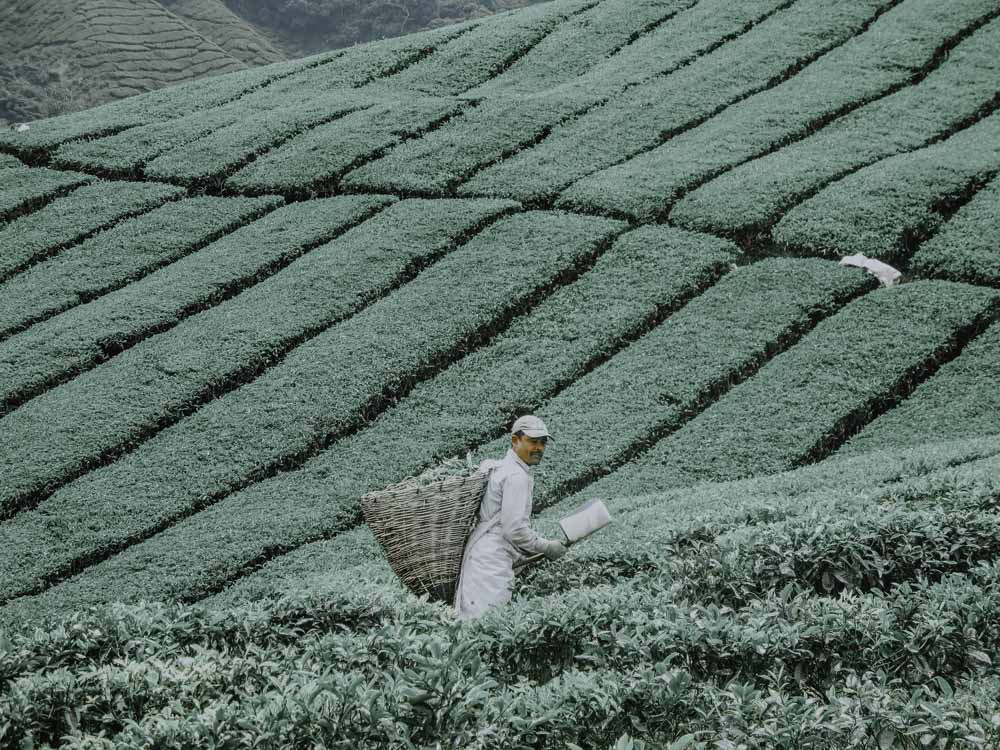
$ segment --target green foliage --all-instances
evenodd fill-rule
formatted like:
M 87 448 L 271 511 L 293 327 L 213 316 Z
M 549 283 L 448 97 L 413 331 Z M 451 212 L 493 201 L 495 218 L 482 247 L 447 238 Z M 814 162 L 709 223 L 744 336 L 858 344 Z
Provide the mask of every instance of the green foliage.
M 833 179 L 884 158 L 921 146 L 930 140 L 946 136 L 977 114 L 993 94 L 991 82 L 997 76 L 996 48 L 1000 25 L 996 20 L 957 45 L 926 78 L 831 121 L 801 140 L 794 140 L 771 154 L 764 155 L 731 169 L 683 197 L 669 214 L 673 221 L 688 228 L 734 236 L 750 237 L 769 228 L 783 213 Z M 969 280 L 951 275 L 952 280 Z
M 932 0 L 906 3 L 889 10 L 863 32 L 818 58 L 790 79 L 732 106 L 703 124 L 625 162 L 577 182 L 563 193 L 557 205 L 612 211 L 642 220 L 653 220 L 690 188 L 724 170 L 815 131 L 858 103 L 883 97 L 935 64 L 940 45 L 993 8 L 989 2 L 951 3 L 945 7 Z M 996 35 L 990 36 L 988 28 L 979 48 L 986 67 L 980 78 L 969 81 L 967 71 L 977 63 L 962 57 L 951 66 L 962 70 L 962 82 L 968 91 L 961 107 L 955 107 L 953 86 L 941 89 L 935 109 L 946 112 L 954 123 L 974 113 L 995 93 L 988 81 L 995 80 Z M 925 131 L 910 142 L 912 148 L 936 133 Z M 908 122 L 914 118 L 910 106 L 896 112 Z M 852 158 L 860 165 L 858 150 L 851 148 Z M 867 121 L 863 125 L 865 133 L 875 128 Z M 834 162 L 824 148 L 824 163 Z M 868 155 L 868 162 L 886 154 Z M 887 36 L 895 40 L 891 46 L 884 43 Z M 902 143 L 895 148 L 897 153 L 905 147 Z
M 0 276 L 5 278 L 46 257 L 96 231 L 106 229 L 130 215 L 147 212 L 172 198 L 179 197 L 183 191 L 179 188 L 153 183 L 133 183 L 100 181 L 82 187 L 30 214 L 21 217 L 0 228 L 0 246 L 5 252 L 0 259 Z
M 945 140 L 915 151 L 887 158 L 833 183 L 787 213 L 774 228 L 774 239 L 783 246 L 817 254 L 846 255 L 859 252 L 892 263 L 907 260 L 921 241 L 934 234 L 943 222 L 948 202 L 960 202 L 990 179 L 1000 167 L 1000 155 L 992 145 L 1000 135 L 1000 114 L 994 113 L 959 131 Z
M 773 12 L 736 39 L 703 55 L 676 71 L 631 88 L 582 116 L 557 126 L 538 145 L 479 173 L 465 188 L 473 193 L 514 197 L 520 200 L 549 200 L 573 182 L 660 144 L 667 136 L 695 126 L 723 108 L 759 90 L 764 81 L 789 77 L 801 64 L 851 37 L 866 20 L 888 3 L 883 0 L 834 5 L 806 0 Z M 723 15 L 715 28 L 720 37 L 732 32 L 732 25 L 743 26 L 749 19 L 738 20 Z M 759 6 L 740 7 L 751 19 L 761 13 Z
M 964 348 L 960 356 L 944 365 L 933 377 L 919 386 L 912 395 L 896 408 L 875 420 L 840 449 L 841 455 L 851 455 L 893 446 L 910 446 L 936 439 L 960 438 L 968 436 L 1000 434 L 1000 395 L 995 385 L 1000 380 L 1000 325 L 994 324 Z
M 234 198 L 200 197 L 170 202 L 147 213 L 120 223 L 64 253 L 39 263 L 0 286 L 0 332 L 8 334 L 22 330 L 32 323 L 47 318 L 124 286 L 196 250 L 201 246 L 280 205 L 282 199 L 269 196 L 261 198 Z
M 678 487 L 704 481 L 741 478 L 762 473 L 780 471 L 824 458 L 829 448 L 892 404 L 899 390 L 912 386 L 912 376 L 955 351 L 959 345 L 987 324 L 996 311 L 997 297 L 993 291 L 945 282 L 916 282 L 871 293 L 847 305 L 842 312 L 819 323 L 799 344 L 772 359 L 760 371 L 626 467 L 587 488 L 588 493 L 600 495 L 634 494 L 641 487 Z
M 973 196 L 971 201 L 960 209 L 941 229 L 935 236 L 921 246 L 912 259 L 912 271 L 922 276 L 941 278 L 1000 287 L 1000 254 L 997 250 L 1000 225 L 998 221 L 1000 202 L 1000 178 L 994 177 L 987 186 Z
M 8 221 L 17 217 L 19 213 L 26 212 L 51 198 L 91 182 L 95 178 L 82 174 L 42 169 L 28 169 L 21 166 L 0 167 L 0 221 Z

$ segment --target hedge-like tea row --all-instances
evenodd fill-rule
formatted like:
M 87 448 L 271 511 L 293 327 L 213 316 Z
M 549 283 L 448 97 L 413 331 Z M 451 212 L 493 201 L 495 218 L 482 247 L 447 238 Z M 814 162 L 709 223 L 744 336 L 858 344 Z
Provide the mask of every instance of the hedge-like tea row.
M 574 79 L 604 62 L 645 33 L 648 27 L 665 23 L 679 13 L 695 5 L 696 0 L 604 0 L 595 6 L 568 19 L 501 74 L 468 91 L 469 96 L 483 96 L 512 95 L 518 97 L 528 93 L 536 93 Z
M 301 202 L 282 207 L 198 251 L 112 293 L 44 321 L 0 344 L 0 404 L 13 405 L 98 363 L 150 335 L 167 329 L 183 318 L 211 306 L 278 271 L 308 249 L 328 241 L 391 201 L 386 197 L 346 196 L 329 199 Z
M 672 74 L 632 88 L 581 117 L 557 127 L 537 145 L 484 170 L 464 185 L 463 192 L 516 197 L 525 200 L 553 199 L 560 190 L 575 181 L 660 144 L 665 135 L 695 125 L 725 107 L 763 89 L 794 72 L 805 62 L 839 45 L 858 32 L 871 17 L 895 0 L 868 0 L 847 4 L 822 3 L 817 0 L 801 0 L 771 15 L 740 36 Z
M 577 182 L 563 193 L 556 205 L 625 214 L 640 220 L 653 220 L 690 187 L 740 163 L 809 133 L 823 120 L 835 117 L 843 110 L 882 97 L 918 76 L 934 63 L 936 50 L 988 12 L 996 13 L 995 3 L 979 0 L 943 5 L 935 0 L 914 0 L 901 4 L 882 15 L 866 31 L 819 58 L 790 79 L 729 108 L 692 131 L 681 134 L 653 150 Z M 995 91 L 980 83 L 976 98 L 977 107 L 988 101 Z M 995 83 L 997 71 L 993 59 L 982 76 Z M 950 97 L 937 105 L 954 117 L 955 109 Z M 987 40 L 994 59 L 997 51 L 996 35 Z M 885 38 L 895 40 L 886 46 Z
M 1000 177 L 994 177 L 988 185 L 974 195 L 971 201 L 960 209 L 941 229 L 939 233 L 922 245 L 912 259 L 911 272 L 921 275 L 1000 287 L 1000 204 Z
M 97 231 L 108 228 L 128 215 L 143 213 L 183 194 L 180 188 L 153 183 L 111 182 L 100 181 L 80 188 L 33 213 L 19 218 L 0 229 L 0 277 L 4 279 L 51 254 Z
M 622 353 L 576 382 L 539 408 L 556 439 L 537 474 L 536 503 L 545 505 L 612 471 L 636 451 L 655 442 L 660 435 L 676 427 L 808 330 L 814 323 L 872 285 L 869 279 L 831 264 L 810 259 L 769 259 L 735 271 Z M 476 451 L 481 457 L 503 452 L 503 438 Z M 641 486 L 636 491 L 653 491 L 657 486 Z M 693 449 L 704 450 L 704 445 L 696 442 Z
M 238 100 L 221 106 L 203 111 L 197 110 L 188 114 L 163 121 L 158 120 L 127 129 L 123 132 L 93 139 L 71 141 L 59 147 L 54 156 L 54 162 L 58 165 L 86 169 L 107 170 L 116 173 L 133 174 L 147 161 L 166 151 L 176 147 L 183 147 L 195 140 L 220 128 L 239 122 L 245 127 L 245 118 L 259 114 Z
M 943 141 L 919 150 L 885 159 L 833 183 L 787 213 L 774 228 L 773 237 L 780 245 L 811 253 L 841 256 L 860 252 L 890 263 L 908 257 L 926 236 L 933 233 L 943 221 L 941 207 L 967 191 L 981 186 L 1000 170 L 1000 113 L 994 113 Z
M 624 81 L 614 76 L 592 76 L 592 87 L 567 86 L 565 90 L 543 90 L 573 75 L 592 63 L 594 51 L 607 51 L 607 46 L 591 47 L 599 33 L 580 33 L 580 23 L 593 28 L 598 21 L 590 16 L 612 16 L 597 27 L 610 36 L 605 43 L 613 44 L 636 23 L 627 19 L 631 27 L 622 27 L 621 12 L 635 13 L 635 3 L 604 3 L 567 21 L 504 74 L 469 92 L 469 96 L 487 96 L 478 105 L 432 132 L 393 149 L 391 153 L 351 173 L 344 183 L 356 188 L 414 190 L 444 192 L 481 167 L 530 143 L 563 119 L 619 92 L 628 83 L 635 83 L 678 66 L 681 61 L 716 42 L 732 28 L 733 21 L 724 16 L 709 27 L 716 35 L 693 34 L 690 23 L 666 24 L 671 33 L 657 37 L 673 54 L 664 60 L 664 69 L 650 69 L 648 60 L 633 80 Z M 571 43 L 586 45 L 587 54 L 574 56 L 564 48 Z M 640 3 L 640 12 L 651 12 L 664 6 L 663 2 Z M 530 84 L 527 91 L 519 85 L 523 78 Z M 517 95 L 510 89 L 517 85 Z
M 770 361 L 750 380 L 741 384 L 698 416 L 625 467 L 585 489 L 588 495 L 623 495 L 780 471 L 817 459 L 893 402 L 969 334 L 983 327 L 995 312 L 998 298 L 994 291 L 952 283 L 925 281 L 877 291 L 849 304 L 843 311 L 819 324 L 801 343 Z
M 49 317 L 125 285 L 192 252 L 216 237 L 231 231 L 280 204 L 281 199 L 269 196 L 257 198 L 235 198 L 201 197 L 171 202 L 138 217 L 125 221 L 69 250 L 34 266 L 0 285 L 0 335 L 8 335 L 25 328 L 33 322 Z
M 481 342 L 529 304 L 538 304 L 547 292 L 571 279 L 604 250 L 608 240 L 622 228 L 617 222 L 557 213 L 524 213 L 499 221 L 394 293 L 340 325 L 330 327 L 290 353 L 280 364 L 245 386 L 211 402 L 175 426 L 165 429 L 133 452 L 61 489 L 36 510 L 41 514 L 54 512 L 64 517 L 74 506 L 77 517 L 90 517 L 96 501 L 105 504 L 104 526 L 110 528 L 112 508 L 117 508 L 126 524 L 140 523 L 127 531 L 140 538 L 201 506 L 208 497 L 223 495 L 298 461 L 338 434 L 361 427 L 369 419 L 368 410 L 382 410 L 395 396 Z M 119 596 L 130 598 L 120 569 L 140 565 L 169 588 L 171 561 L 163 558 L 156 538 L 128 549 L 77 578 L 47 591 L 46 596 L 104 599 L 110 582 Z M 360 268 L 357 257 L 348 255 L 353 268 L 371 284 L 372 268 Z M 437 235 L 443 222 L 424 212 L 427 230 Z M 482 202 L 483 215 L 495 215 L 504 205 Z M 92 533 L 98 541 L 107 531 L 81 528 L 81 539 Z M 227 530 L 215 527 L 214 544 L 223 544 Z M 174 574 L 196 573 L 180 563 Z M 150 576 L 144 584 L 147 597 L 155 582 Z M 142 507 L 139 518 L 132 509 L 137 500 Z M 464 217 L 470 208 L 457 201 Z M 303 299 L 296 308 L 303 317 Z
M 1000 32 L 1000 21 L 992 22 L 952 49 L 938 67 L 919 82 L 835 120 L 822 129 L 771 154 L 750 161 L 718 177 L 682 198 L 669 214 L 672 221 L 689 228 L 735 236 L 758 232 L 775 222 L 781 213 L 831 180 L 884 158 L 923 146 L 978 114 L 995 92 L 995 81 L 1000 72 L 996 51 Z
M 720 0 L 700 0 L 692 6 L 681 11 L 660 26 L 642 35 L 601 62 L 577 76 L 551 88 L 553 96 L 586 95 L 598 91 L 613 93 L 691 63 L 694 59 L 741 35 L 779 9 L 788 6 L 788 0 L 747 0 L 738 4 Z M 481 88 L 470 91 L 470 95 L 479 92 L 490 94 L 489 82 Z M 505 82 L 502 76 L 495 79 L 502 88 Z
M 2 453 L 7 479 L 1 498 L 8 505 L 27 493 L 37 492 L 82 469 L 100 463 L 102 455 L 141 440 L 144 432 L 157 428 L 162 420 L 177 420 L 185 410 L 249 378 L 297 344 L 358 311 L 448 249 L 465 232 L 511 208 L 510 203 L 462 201 L 401 203 L 339 238 L 308 253 L 266 281 L 126 351 L 108 363 L 34 399 L 2 420 L 11 439 Z M 278 402 L 307 397 L 302 385 L 276 385 L 283 394 Z M 20 459 L 26 450 L 36 458 L 28 463 Z M 314 355 L 304 355 L 313 367 L 319 367 Z M 315 353 L 319 342 L 313 342 L 305 351 Z M 150 475 L 136 480 L 156 484 Z M 173 469 L 168 468 L 169 479 L 175 478 Z
M 93 177 L 72 172 L 66 172 L 40 168 L 29 169 L 22 165 L 0 168 L 0 223 L 17 217 L 17 213 L 30 211 L 34 205 L 93 181 Z
M 311 128 L 372 106 L 370 101 L 341 91 L 332 91 L 269 110 L 256 112 L 245 106 L 239 107 L 238 118 L 230 124 L 221 126 L 191 142 L 163 152 L 145 165 L 144 174 L 150 178 L 184 182 L 200 182 L 242 165 L 255 154 Z M 245 121 L 248 116 L 253 116 L 254 127 L 248 128 Z
M 375 104 L 368 108 L 309 130 L 248 164 L 227 180 L 226 185 L 234 190 L 258 192 L 276 191 L 287 192 L 299 191 L 337 179 L 345 172 L 370 157 L 424 131 L 434 123 L 459 114 L 467 104 L 455 99 L 421 97 Z
M 24 165 L 17 157 L 4 153 L 0 153 L 0 169 L 23 167 Z
M 988 330 L 969 344 L 955 360 L 943 366 L 935 376 L 917 388 L 911 396 L 899 406 L 876 420 L 846 444 L 839 453 L 847 455 L 889 447 L 903 446 L 943 439 L 953 439 L 983 435 L 1000 434 L 1000 349 L 1000 323 L 994 323 Z
M 463 34 L 425 58 L 392 76 L 383 78 L 366 87 L 366 91 L 383 92 L 393 95 L 406 94 L 427 94 L 435 96 L 458 95 L 502 73 L 512 62 L 526 53 L 570 18 L 598 4 L 598 0 L 561 0 L 557 2 L 528 6 L 515 13 L 490 16 L 474 24 Z
M 323 535 L 337 533 L 360 520 L 359 496 L 418 472 L 442 455 L 454 455 L 504 429 L 526 401 L 540 400 L 574 378 L 591 362 L 719 277 L 730 255 L 724 242 L 655 226 L 624 235 L 583 277 L 553 293 L 484 348 L 471 353 L 433 379 L 421 384 L 367 428 L 338 442 L 297 471 L 283 473 L 239 491 L 143 544 L 140 557 L 147 561 L 166 554 L 173 562 L 162 581 L 152 563 L 141 584 L 148 594 L 164 584 L 178 597 L 202 596 L 265 554 L 295 547 Z M 139 532 L 149 520 L 137 504 L 130 520 L 120 510 L 121 523 L 53 540 L 43 520 L 55 510 L 51 501 L 34 513 L 22 514 L 0 528 L 0 537 L 18 541 L 25 550 L 43 544 L 49 551 L 44 560 L 28 554 L 14 556 L 0 566 L 9 581 L 33 582 L 98 548 L 114 545 Z M 88 506 L 59 509 L 62 518 L 86 517 Z M 528 384 L 520 377 L 526 372 L 536 373 Z M 131 593 L 119 587 L 116 591 L 131 598 Z

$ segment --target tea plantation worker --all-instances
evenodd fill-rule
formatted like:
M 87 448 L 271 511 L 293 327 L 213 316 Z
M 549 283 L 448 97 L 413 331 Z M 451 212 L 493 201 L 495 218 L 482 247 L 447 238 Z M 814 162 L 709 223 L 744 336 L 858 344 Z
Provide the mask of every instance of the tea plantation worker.
M 558 559 L 567 552 L 562 542 L 541 537 L 530 526 L 534 477 L 532 470 L 542 459 L 550 434 L 542 420 L 533 414 L 517 418 L 511 429 L 511 447 L 501 461 L 488 460 L 479 465 L 481 470 L 492 470 L 480 508 L 479 522 L 472 532 L 465 550 L 454 603 L 459 619 L 478 618 L 488 607 L 504 604 L 510 600 L 514 563 L 523 556 L 540 553 L 550 560 Z

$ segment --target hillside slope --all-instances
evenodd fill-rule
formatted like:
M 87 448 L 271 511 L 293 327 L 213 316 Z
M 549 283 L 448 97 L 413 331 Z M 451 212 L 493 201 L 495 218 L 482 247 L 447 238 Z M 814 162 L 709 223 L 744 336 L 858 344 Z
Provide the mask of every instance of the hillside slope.
M 803 731 L 818 704 L 837 715 L 800 746 L 754 734 L 747 747 L 871 747 L 884 729 L 911 743 L 907 722 L 932 721 L 910 697 L 959 707 L 966 735 L 987 736 L 996 640 L 981 623 L 996 621 L 996 441 L 1000 435 L 1000 284 L 998 248 L 1000 5 L 994 0 L 752 0 L 557 0 L 485 19 L 164 89 L 0 134 L 0 622 L 18 623 L 122 600 L 233 604 L 297 590 L 350 599 L 342 616 L 356 626 L 353 586 L 371 579 L 359 596 L 401 597 L 361 521 L 359 497 L 456 455 L 495 456 L 505 450 L 507 427 L 518 413 L 539 412 L 557 436 L 536 476 L 536 504 L 547 524 L 588 497 L 605 497 L 619 521 L 613 533 L 525 583 L 514 617 L 467 631 L 491 663 L 463 696 L 495 689 L 516 707 L 508 739 L 575 692 L 609 709 L 603 735 L 566 734 L 568 741 L 613 743 L 632 714 L 662 719 L 683 693 L 687 712 L 655 731 L 674 740 L 710 724 L 714 743 L 762 722 L 769 694 L 789 697 L 783 726 Z M 391 630 L 412 614 L 431 641 L 447 614 L 408 603 L 374 618 L 396 654 L 425 642 Z M 932 610 L 943 607 L 969 641 L 922 641 L 905 603 L 912 591 Z M 838 260 L 862 252 L 904 272 L 894 287 Z M 376 679 L 360 656 L 343 668 L 344 685 Z M 620 691 L 604 701 L 587 659 Z M 830 621 L 877 623 L 822 638 Z M 827 689 L 859 696 L 841 716 Z M 522 662 L 507 649 L 523 635 L 534 651 Z M 698 687 L 662 687 L 676 668 Z M 854 720 L 866 744 L 838 743 Z M 558 747 L 562 723 L 531 746 Z M 377 687 L 370 700 L 396 706 L 398 696 Z M 891 704 L 891 728 L 867 709 Z M 819 642 L 796 646 L 800 626 Z

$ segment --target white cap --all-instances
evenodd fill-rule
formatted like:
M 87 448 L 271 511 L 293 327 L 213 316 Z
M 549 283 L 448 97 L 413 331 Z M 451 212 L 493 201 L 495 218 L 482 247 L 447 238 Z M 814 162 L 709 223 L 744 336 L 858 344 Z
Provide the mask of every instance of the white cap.
M 525 415 L 518 418 L 511 427 L 511 434 L 522 432 L 527 436 L 535 438 L 542 437 L 552 438 L 545 424 L 539 417 L 532 415 Z

